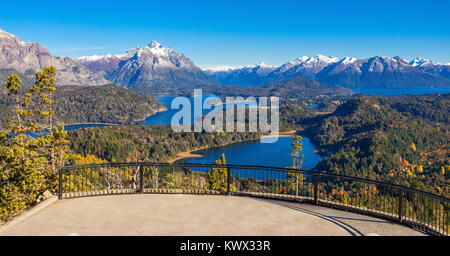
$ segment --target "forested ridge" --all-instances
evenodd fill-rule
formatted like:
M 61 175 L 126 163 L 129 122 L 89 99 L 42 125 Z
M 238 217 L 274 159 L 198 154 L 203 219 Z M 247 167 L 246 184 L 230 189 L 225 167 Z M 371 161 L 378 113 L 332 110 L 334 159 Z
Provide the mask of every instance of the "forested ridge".
M 124 88 L 114 85 L 106 85 L 102 86 L 60 86 L 55 92 L 55 99 L 59 102 L 55 108 L 56 120 L 61 121 L 67 124 L 74 123 L 104 123 L 127 124 L 142 120 L 159 110 L 165 108 L 155 100 L 153 97 L 139 94 Z M 6 127 L 6 121 L 10 118 L 13 113 L 11 109 L 12 101 L 3 88 L 0 91 L 0 120 L 2 128 Z
M 292 106 L 284 109 L 283 118 L 288 127 L 300 127 L 304 129 L 303 133 L 308 136 L 326 157 L 317 165 L 317 169 L 334 173 L 386 181 L 440 194 L 449 195 L 450 152 L 448 147 L 450 140 L 448 128 L 448 102 L 449 94 L 443 95 L 437 95 L 391 97 L 382 97 L 360 96 L 354 97 L 338 107 L 335 112 L 327 115 L 317 115 L 312 117 L 302 114 L 298 115 L 294 113 L 301 113 L 299 106 Z M 424 104 L 424 99 L 434 104 Z M 414 109 L 414 111 L 405 111 L 405 109 Z

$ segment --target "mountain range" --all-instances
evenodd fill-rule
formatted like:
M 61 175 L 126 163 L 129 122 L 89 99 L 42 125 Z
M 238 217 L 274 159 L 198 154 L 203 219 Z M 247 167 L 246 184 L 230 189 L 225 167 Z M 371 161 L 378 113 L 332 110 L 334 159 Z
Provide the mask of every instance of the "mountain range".
M 155 41 L 146 46 L 133 48 L 122 54 L 117 55 L 109 54 L 102 56 L 97 55 L 73 58 L 53 56 L 47 49 L 38 43 L 22 41 L 12 34 L 0 30 L 0 78 L 3 82 L 9 74 L 18 73 L 25 85 L 32 85 L 35 72 L 47 65 L 54 65 L 57 70 L 57 85 L 100 85 L 112 83 L 140 92 L 147 93 L 175 92 L 180 89 L 203 88 L 210 86 L 231 85 L 255 86 L 262 85 L 267 85 L 300 77 L 315 80 L 325 84 L 342 86 L 350 88 L 415 88 L 450 87 L 450 64 L 442 64 L 420 58 L 411 61 L 407 61 L 399 57 L 388 57 L 378 56 L 361 59 L 348 57 L 342 58 L 330 57 L 319 55 L 312 57 L 304 56 L 288 62 L 280 66 L 270 66 L 263 63 L 240 67 L 206 68 L 202 70 L 183 54 L 162 45 Z
M 222 84 L 253 85 L 264 85 L 297 77 L 302 77 L 316 80 L 323 83 L 331 85 L 338 85 L 350 88 L 413 88 L 446 87 L 450 87 L 450 64 L 442 64 L 419 58 L 417 58 L 409 62 L 399 57 L 386 57 L 378 56 L 362 59 L 347 57 L 341 59 L 333 57 L 329 57 L 321 55 L 313 57 L 304 56 L 284 64 L 278 67 L 268 66 L 239 67 L 235 68 L 228 67 L 209 69 L 204 69 L 208 74 Z M 265 72 L 255 72 L 262 68 Z

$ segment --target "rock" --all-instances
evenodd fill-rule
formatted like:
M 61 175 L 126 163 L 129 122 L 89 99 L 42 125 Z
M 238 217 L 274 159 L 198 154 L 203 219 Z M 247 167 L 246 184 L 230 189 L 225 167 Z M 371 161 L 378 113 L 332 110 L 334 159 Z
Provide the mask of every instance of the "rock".
M 47 191 L 44 192 L 42 196 L 44 200 L 45 200 L 51 197 L 52 195 L 52 193 L 51 192 L 47 190 Z
M 76 63 L 75 61 L 67 57 L 58 57 L 54 56 L 44 47 L 38 43 L 22 41 L 16 36 L 0 29 L 0 70 L 4 70 L 9 75 L 17 72 L 24 82 L 30 82 L 25 86 L 31 86 L 34 79 L 34 75 L 36 71 L 42 70 L 44 66 L 54 66 L 57 71 L 56 79 L 57 79 L 56 85 L 78 85 L 89 86 L 109 84 L 110 82 L 101 76 Z

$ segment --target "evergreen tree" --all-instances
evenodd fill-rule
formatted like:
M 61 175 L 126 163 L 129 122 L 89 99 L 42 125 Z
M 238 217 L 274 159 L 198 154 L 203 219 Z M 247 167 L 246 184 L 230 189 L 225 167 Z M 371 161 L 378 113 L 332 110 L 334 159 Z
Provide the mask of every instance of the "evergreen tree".
M 303 164 L 303 161 L 304 155 L 302 154 L 301 153 L 303 149 L 303 144 L 302 139 L 304 139 L 300 136 L 294 136 L 292 145 L 293 149 L 292 153 L 289 155 L 293 157 L 292 159 L 293 165 L 289 168 L 292 169 L 300 170 Z M 295 189 L 295 193 L 297 197 L 299 194 L 299 186 L 301 181 L 302 183 L 304 179 L 304 175 L 302 173 L 298 173 L 290 172 L 287 176 L 288 179 L 289 189 Z
M 223 154 L 222 154 L 220 159 L 215 161 L 215 167 L 214 167 L 210 170 L 208 170 L 207 175 L 207 180 L 206 189 L 214 190 L 219 191 L 226 191 L 227 187 L 228 171 L 226 167 L 220 167 L 227 164 L 226 163 L 225 155 Z M 236 190 L 234 186 L 230 186 L 230 191 L 234 191 Z
M 21 81 L 17 75 L 11 75 L 3 86 L 8 90 L 8 94 L 14 98 L 16 115 L 13 120 L 9 121 L 7 132 L 0 132 L 0 221 L 6 221 L 11 217 L 18 214 L 37 201 L 38 197 L 46 190 L 55 191 L 57 186 L 56 179 L 57 166 L 64 164 L 65 156 L 68 149 L 68 143 L 63 125 L 59 128 L 53 125 L 53 118 L 54 114 L 53 107 L 55 103 L 52 98 L 52 94 L 55 89 L 54 85 L 56 81 L 55 77 L 56 71 L 54 67 L 44 67 L 44 71 L 36 73 L 36 84 L 20 100 L 18 95 L 21 88 Z M 30 134 L 41 135 L 34 139 Z M 44 121 L 46 125 L 41 125 L 38 121 Z

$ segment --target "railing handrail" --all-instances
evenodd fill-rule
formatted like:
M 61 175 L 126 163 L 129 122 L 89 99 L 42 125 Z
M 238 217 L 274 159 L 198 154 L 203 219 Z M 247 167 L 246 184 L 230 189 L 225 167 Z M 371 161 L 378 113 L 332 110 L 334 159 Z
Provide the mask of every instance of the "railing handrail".
M 296 173 L 304 173 L 312 175 L 344 179 L 366 183 L 374 184 L 388 187 L 419 194 L 441 200 L 449 203 L 450 199 L 445 197 L 428 192 L 407 187 L 400 185 L 383 182 L 369 179 L 345 175 L 334 174 L 312 170 L 304 170 L 298 169 L 266 166 L 250 165 L 241 165 L 227 164 L 225 165 L 219 165 L 228 168 L 251 169 L 255 170 L 278 171 Z M 106 163 L 96 164 L 74 165 L 64 166 L 59 170 L 63 173 L 72 170 L 91 168 L 114 167 L 143 166 L 153 167 L 156 166 L 166 166 L 195 167 L 217 167 L 219 164 L 193 163 L 169 163 L 147 162 L 121 162 L 117 163 Z

